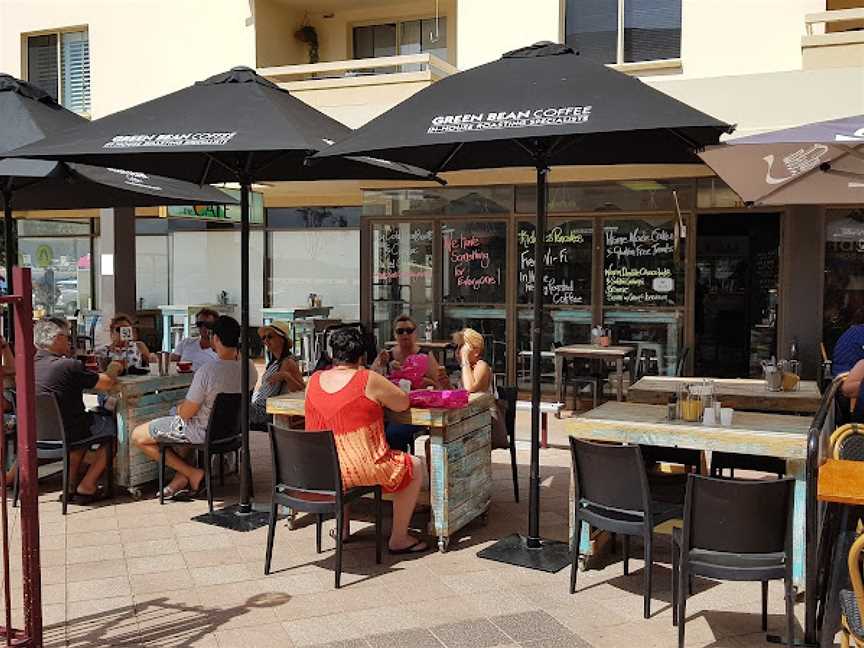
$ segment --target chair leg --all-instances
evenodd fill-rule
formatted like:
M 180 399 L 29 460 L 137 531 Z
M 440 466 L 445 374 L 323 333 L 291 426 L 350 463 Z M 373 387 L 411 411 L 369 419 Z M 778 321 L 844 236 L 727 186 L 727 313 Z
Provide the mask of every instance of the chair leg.
M 791 648 L 794 644 L 794 599 L 795 593 L 793 588 L 791 572 L 787 571 L 784 581 L 785 608 L 786 614 L 786 621 L 787 633 L 786 644 L 787 648 Z
M 680 549 L 675 541 L 673 534 L 672 541 L 672 604 L 673 626 L 678 626 L 678 612 L 677 607 L 679 594 L 678 589 Z
M 341 581 L 342 561 L 343 530 L 344 518 L 343 507 L 340 500 L 335 511 L 336 523 L 336 544 L 335 567 L 335 588 L 339 590 Z
M 688 591 L 685 587 L 685 579 L 689 579 L 689 567 L 684 561 L 679 559 L 678 588 L 678 607 L 677 611 L 678 633 L 678 644 L 679 648 L 684 648 L 685 642 L 686 604 L 688 595 Z
M 518 469 L 515 444 L 515 438 L 511 438 L 510 441 L 510 449 L 509 447 L 511 462 L 512 478 L 513 482 L 514 498 L 515 502 L 519 503 Z
M 850 648 L 850 644 L 849 635 L 845 628 L 841 628 L 841 648 Z
M 114 492 L 114 456 L 116 445 L 116 440 L 113 440 L 107 444 L 106 452 L 108 453 L 107 460 L 107 464 L 106 468 L 107 472 L 106 480 L 107 496 L 113 498 Z
M 67 510 L 69 495 L 68 491 L 69 489 L 69 465 L 70 463 L 68 450 L 64 447 L 63 469 L 62 478 L 62 487 L 63 491 L 62 498 L 62 513 L 65 517 Z
M 380 564 L 382 561 L 383 549 L 383 526 L 382 503 L 382 491 L 380 487 L 376 487 L 374 494 L 375 504 L 375 523 L 376 545 L 376 564 Z
M 213 501 L 213 494 L 211 476 L 211 471 L 212 455 L 209 453 L 209 448 L 204 451 L 205 463 L 204 461 L 205 481 L 205 486 L 207 493 L 209 513 L 213 513 L 214 508 Z
M 13 508 L 18 506 L 18 504 L 20 493 L 20 468 L 16 461 L 16 466 L 14 482 L 13 493 Z
M 269 575 L 271 566 L 272 552 L 274 543 L 276 523 L 277 521 L 278 505 L 274 498 L 274 500 L 271 505 L 269 524 L 268 529 L 264 571 L 265 575 Z
M 768 603 L 768 581 L 762 581 L 761 586 L 761 629 L 763 632 L 767 631 Z
M 623 537 L 623 572 L 625 576 L 629 575 L 629 558 L 630 540 L 630 536 L 625 534 Z
M 323 519 L 323 515 L 319 513 L 320 514 L 316 514 L 316 551 L 318 554 L 322 553 L 322 539 Z
M 650 612 L 652 589 L 653 556 L 652 537 L 651 529 L 648 529 L 644 537 L 644 578 L 643 607 L 643 616 L 646 620 L 650 618 Z
M 582 523 L 578 516 L 575 518 L 575 545 L 571 554 L 570 588 L 570 595 L 575 593 L 577 578 L 579 552 L 580 548 L 581 538 Z
M 224 467 L 225 455 L 220 453 L 219 458 L 219 485 L 224 487 L 224 481 L 225 471 Z
M 165 456 L 166 450 L 165 446 L 161 445 L 159 446 L 160 454 L 158 472 L 159 504 L 164 505 L 164 491 L 165 469 Z

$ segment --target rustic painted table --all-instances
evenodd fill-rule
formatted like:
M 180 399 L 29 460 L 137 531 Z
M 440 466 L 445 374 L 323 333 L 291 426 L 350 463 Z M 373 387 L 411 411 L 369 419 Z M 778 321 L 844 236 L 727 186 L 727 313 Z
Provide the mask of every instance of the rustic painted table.
M 192 381 L 193 373 L 164 376 L 121 376 L 110 394 L 116 400 L 115 413 L 117 422 L 118 438 L 117 454 L 114 460 L 115 483 L 128 489 L 133 496 L 140 496 L 140 486 L 158 478 L 157 463 L 144 456 L 130 441 L 132 431 L 140 424 L 162 416 L 168 415 L 171 408 L 184 399 L 189 386 Z
M 767 392 L 764 379 L 737 379 L 707 378 L 714 384 L 715 394 L 724 407 L 731 407 L 737 410 L 776 413 L 814 414 L 822 400 L 815 381 L 801 381 L 798 391 Z M 652 404 L 666 404 L 671 396 L 676 393 L 679 385 L 700 380 L 702 378 L 689 378 L 658 376 L 644 377 L 628 388 L 627 397 L 628 402 Z
M 491 469 L 491 422 L 490 409 L 492 398 L 490 394 L 472 394 L 466 407 L 452 410 L 412 408 L 404 412 L 384 411 L 387 421 L 430 428 L 430 500 L 432 511 L 429 533 L 438 537 L 438 547 L 441 552 L 446 551 L 450 538 L 460 529 L 476 518 L 485 516 L 491 501 L 492 478 Z M 274 415 L 275 424 L 285 424 L 288 416 L 303 416 L 305 412 L 303 395 L 295 393 L 268 399 L 267 412 Z
M 666 421 L 667 410 L 666 406 L 634 403 L 607 402 L 577 418 L 570 419 L 564 423 L 569 434 L 580 439 L 685 448 L 713 451 L 741 452 L 785 459 L 787 464 L 787 474 L 795 478 L 793 545 L 793 574 L 796 585 L 803 586 L 805 571 L 805 517 L 807 433 L 811 424 L 811 417 L 747 412 L 735 412 L 732 425 L 728 427 L 717 427 L 678 421 Z M 586 527 L 580 540 L 580 551 L 586 554 L 590 551 L 589 533 Z M 574 492 L 571 484 L 570 526 L 571 530 L 571 546 L 575 545 L 573 511 Z
M 563 387 L 562 380 L 564 361 L 573 358 L 592 360 L 615 361 L 616 365 L 616 393 L 618 402 L 623 400 L 623 378 L 624 362 L 634 354 L 635 348 L 631 346 L 603 346 L 588 344 L 575 344 L 558 347 L 554 350 L 556 402 L 563 402 Z

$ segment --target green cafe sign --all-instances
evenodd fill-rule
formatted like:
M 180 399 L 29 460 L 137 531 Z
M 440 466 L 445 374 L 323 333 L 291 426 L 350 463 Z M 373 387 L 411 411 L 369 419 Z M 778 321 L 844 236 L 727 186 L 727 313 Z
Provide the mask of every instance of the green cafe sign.
M 169 218 L 189 218 L 212 221 L 240 222 L 241 216 L 240 205 L 217 205 L 200 204 L 194 205 L 167 206 L 167 214 Z M 253 191 L 250 196 L 250 223 L 257 224 L 264 224 L 264 207 L 263 194 Z M 221 189 L 226 193 L 239 201 L 241 191 L 233 189 Z

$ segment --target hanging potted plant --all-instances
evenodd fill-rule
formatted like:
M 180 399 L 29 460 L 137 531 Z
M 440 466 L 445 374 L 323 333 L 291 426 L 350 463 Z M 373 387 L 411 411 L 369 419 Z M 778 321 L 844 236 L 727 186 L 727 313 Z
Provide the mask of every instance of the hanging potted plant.
M 319 45 L 317 31 L 311 24 L 305 23 L 294 34 L 295 38 L 301 42 L 307 44 L 309 55 L 309 63 L 313 64 L 319 62 Z

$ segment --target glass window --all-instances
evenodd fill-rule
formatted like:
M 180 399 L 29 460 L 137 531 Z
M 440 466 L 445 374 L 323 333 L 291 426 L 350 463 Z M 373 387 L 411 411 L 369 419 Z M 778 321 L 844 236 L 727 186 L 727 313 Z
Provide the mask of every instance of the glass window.
M 169 287 L 169 236 L 136 236 L 136 290 L 139 309 L 147 309 L 156 308 L 161 305 L 170 304 Z
M 563 221 L 550 221 L 547 228 L 546 241 L 547 251 L 545 259 L 546 267 L 542 283 L 545 305 L 566 306 L 591 305 L 591 295 L 593 232 L 592 220 L 582 219 Z M 517 260 L 518 266 L 517 289 L 517 301 L 521 304 L 533 304 L 536 228 L 533 222 L 519 221 L 517 233 Z
M 361 26 L 353 28 L 354 59 L 385 57 L 397 55 L 397 44 L 396 39 L 397 29 L 395 23 Z
M 498 221 L 453 221 L 442 224 L 442 238 L 443 252 L 442 257 L 443 299 L 444 303 L 479 303 L 496 304 L 505 302 L 506 264 L 507 248 L 506 241 L 507 223 Z
M 617 57 L 618 0 L 568 0 L 566 7 L 565 22 L 565 42 L 586 57 L 601 63 L 616 63 Z
M 683 242 L 678 238 L 675 220 L 648 220 L 632 218 L 619 220 L 607 220 L 604 224 L 604 303 L 609 306 L 628 307 L 659 307 L 682 306 L 684 290 L 683 263 L 678 263 L 683 255 Z
M 403 313 L 409 313 L 419 324 L 432 318 L 433 288 L 432 260 L 434 228 L 430 222 L 404 223 L 374 224 L 372 228 L 372 282 L 373 322 L 381 345 L 392 338 L 391 321 Z
M 313 207 L 267 208 L 267 228 L 291 229 L 334 228 L 359 227 L 360 223 L 361 210 L 360 206 L 349 206 L 345 207 Z
M 550 185 L 548 191 L 548 209 L 550 213 L 576 212 L 660 211 L 689 210 L 694 207 L 694 188 L 691 182 L 682 181 L 642 179 L 599 184 L 570 183 Z M 536 187 L 532 185 L 521 185 L 516 188 L 515 203 L 517 212 L 532 214 L 536 212 Z
M 17 219 L 16 222 L 19 237 L 36 236 L 61 236 L 68 235 L 89 236 L 90 232 L 90 221 L 86 219 L 76 220 L 56 220 L 58 219 L 43 220 Z
M 468 187 L 437 189 L 381 190 L 364 191 L 363 216 L 392 216 L 496 214 L 510 214 L 513 207 L 513 186 L 488 186 L 486 187 Z
M 864 323 L 864 209 L 829 210 L 826 216 L 824 301 L 823 310 L 823 338 L 830 355 L 839 336 L 851 325 Z
M 33 296 L 34 314 L 40 317 L 46 315 L 72 315 L 80 308 L 92 308 L 91 287 L 91 242 L 89 238 L 39 238 L 21 237 L 19 241 L 19 252 L 23 266 L 32 268 Z
M 590 309 L 562 309 L 544 308 L 541 318 L 541 382 L 552 383 L 554 379 L 554 347 L 567 344 L 589 343 L 592 315 Z M 529 307 L 520 307 L 517 312 L 517 349 L 516 362 L 517 380 L 520 388 L 530 389 L 531 370 L 533 310 Z
M 565 16 L 565 42 L 585 56 L 600 63 L 622 63 L 680 58 L 681 48 L 681 0 L 567 0 Z M 618 30 L 619 11 L 623 11 L 624 32 Z M 619 51 L 623 52 L 623 58 L 619 58 Z
M 89 40 L 87 31 L 74 31 L 27 37 L 27 77 L 29 81 L 49 94 L 66 108 L 81 114 L 88 114 L 90 110 L 90 71 Z
M 507 358 L 506 347 L 506 312 L 503 307 L 473 306 L 446 306 L 443 312 L 442 335 L 436 337 L 445 338 L 450 338 L 452 334 L 465 328 L 472 328 L 482 334 L 485 341 L 484 358 L 491 366 L 495 374 L 505 374 Z M 460 376 L 451 374 L 455 385 Z M 448 368 L 458 373 L 458 366 L 452 366 Z M 458 365 L 458 358 L 454 358 L 456 365 Z
M 307 231 L 281 231 L 268 233 L 270 252 L 269 292 L 272 307 L 302 306 L 307 303 L 309 293 L 315 293 L 321 297 L 323 306 L 332 306 L 331 317 L 351 321 L 359 320 L 359 297 L 360 235 L 359 230 Z
M 604 326 L 611 329 L 614 343 L 636 347 L 636 357 L 645 359 L 645 371 L 650 374 L 665 375 L 674 375 L 683 338 L 683 309 L 662 312 L 615 310 L 607 310 L 604 314 Z
M 415 54 L 423 52 L 427 52 L 447 62 L 447 24 L 445 16 L 437 19 L 434 18 L 400 22 L 400 33 L 399 54 Z M 401 70 L 405 72 L 410 71 L 419 71 L 422 67 L 418 64 L 402 65 Z

